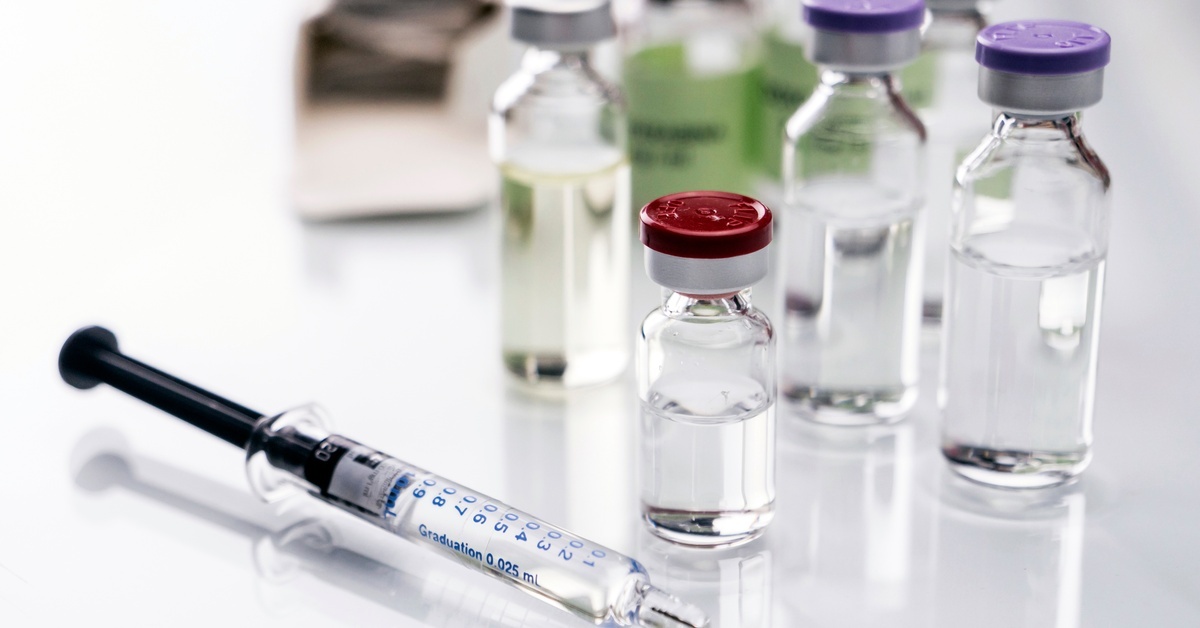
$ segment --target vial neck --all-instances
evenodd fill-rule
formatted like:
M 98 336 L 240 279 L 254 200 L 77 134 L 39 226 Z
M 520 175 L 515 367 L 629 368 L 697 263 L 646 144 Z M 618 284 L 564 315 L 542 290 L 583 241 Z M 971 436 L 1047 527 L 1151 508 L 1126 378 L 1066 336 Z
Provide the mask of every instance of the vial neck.
M 1080 112 L 1071 112 L 1044 114 L 1013 113 L 1000 111 L 993 124 L 993 134 L 1002 138 L 1036 141 L 1041 140 L 1074 139 L 1082 136 L 1081 116 Z
M 591 50 L 585 47 L 575 48 L 548 48 L 530 47 L 523 56 L 521 66 L 524 71 L 536 74 L 552 70 L 564 70 L 580 72 L 591 71 Z
M 827 67 L 822 67 L 820 73 L 820 82 L 823 87 L 845 94 L 854 94 L 867 96 L 896 94 L 900 91 L 893 72 L 889 70 L 863 72 Z
M 718 295 L 697 295 L 671 291 L 664 291 L 665 298 L 661 309 L 668 315 L 674 317 L 695 317 L 700 318 L 723 317 L 745 313 L 751 309 L 750 288 L 746 288 L 741 291 Z

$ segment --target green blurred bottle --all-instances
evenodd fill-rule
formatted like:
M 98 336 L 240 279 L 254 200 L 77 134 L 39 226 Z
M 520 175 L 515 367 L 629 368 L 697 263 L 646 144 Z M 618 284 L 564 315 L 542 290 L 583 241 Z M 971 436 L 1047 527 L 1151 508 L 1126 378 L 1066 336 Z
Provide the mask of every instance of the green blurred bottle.
M 637 208 L 660 196 L 676 192 L 699 189 L 752 193 L 759 166 L 759 128 L 760 94 L 759 47 L 751 9 L 744 0 L 650 0 L 643 5 L 639 16 L 629 24 L 623 77 L 629 115 L 629 147 L 632 164 L 633 202 Z
M 759 160 L 762 175 L 777 188 L 781 180 L 782 168 L 781 159 L 785 124 L 790 117 L 811 94 L 818 81 L 818 69 L 805 58 L 804 49 L 808 28 L 801 20 L 801 0 L 768 0 L 763 38 L 762 87 L 760 123 Z

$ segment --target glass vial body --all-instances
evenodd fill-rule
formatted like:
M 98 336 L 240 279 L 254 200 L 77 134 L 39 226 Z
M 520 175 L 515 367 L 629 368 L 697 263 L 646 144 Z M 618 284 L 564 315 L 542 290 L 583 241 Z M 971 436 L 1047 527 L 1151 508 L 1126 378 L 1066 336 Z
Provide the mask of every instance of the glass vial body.
M 506 369 L 524 383 L 566 387 L 594 385 L 617 377 L 629 359 L 625 322 L 629 285 L 629 167 L 625 156 L 623 107 L 618 91 L 606 83 L 592 67 L 586 49 L 531 49 L 525 54 L 521 69 L 496 92 L 490 119 L 490 148 L 502 176 L 502 352 Z
M 977 147 L 980 137 L 987 133 L 993 115 L 990 107 L 979 100 L 976 91 L 977 65 L 974 58 L 975 37 L 986 25 L 985 15 L 968 3 L 965 8 L 949 9 L 931 8 L 931 20 L 923 35 L 921 56 L 901 72 L 902 89 L 906 100 L 916 111 L 927 130 L 924 247 L 923 316 L 927 323 L 937 323 L 941 319 L 944 287 L 949 249 L 950 218 L 955 172 L 958 166 Z
M 780 221 L 784 246 L 782 280 L 785 304 L 784 353 L 781 388 L 792 411 L 806 419 L 828 424 L 867 425 L 900 420 L 916 401 L 918 373 L 918 342 L 921 302 L 921 221 L 924 127 L 899 94 L 896 78 L 889 72 L 844 72 L 822 67 L 820 86 L 787 123 L 783 160 L 787 209 Z
M 1007 487 L 1037 487 L 1065 483 L 1083 470 L 1090 458 L 1100 310 L 1107 244 L 1109 175 L 1105 166 L 1084 140 L 1078 114 L 1035 116 L 1003 113 L 996 120 L 991 134 L 959 169 L 953 215 L 939 402 L 943 415 L 943 452 L 957 472 L 976 481 Z
M 753 192 L 757 158 L 759 98 L 758 73 L 758 38 L 749 5 L 743 1 L 698 0 L 652 1 L 646 2 L 638 19 L 627 27 L 623 85 L 629 104 L 630 154 L 633 165 L 633 202 L 636 208 L 666 194 L 695 189 L 723 190 L 746 194 Z
M 649 314 L 642 325 L 637 355 L 639 392 L 641 401 L 642 497 L 644 517 L 653 533 L 668 540 L 689 545 L 727 545 L 755 538 L 770 521 L 774 514 L 775 372 L 773 332 L 769 321 L 750 303 L 749 290 L 729 295 L 694 297 L 667 290 L 663 305 Z

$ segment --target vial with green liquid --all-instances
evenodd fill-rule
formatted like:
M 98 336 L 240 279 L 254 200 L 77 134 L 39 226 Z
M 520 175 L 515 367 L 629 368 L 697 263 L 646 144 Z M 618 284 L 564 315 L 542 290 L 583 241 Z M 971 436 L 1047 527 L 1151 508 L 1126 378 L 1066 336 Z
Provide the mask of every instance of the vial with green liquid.
M 557 10 L 520 5 L 513 9 L 512 32 L 514 39 L 529 45 L 518 71 L 496 90 L 489 122 L 490 150 L 502 176 L 500 203 L 502 210 L 502 355 L 507 370 L 519 380 L 539 388 L 571 388 L 601 383 L 619 377 L 628 361 L 627 332 L 624 325 L 629 287 L 629 167 L 625 156 L 623 107 L 619 91 L 601 78 L 591 64 L 591 47 L 616 35 L 609 2 L 589 4 L 572 3 Z
M 752 10 L 744 0 L 647 0 L 627 30 L 623 80 L 629 107 L 629 146 L 633 169 L 633 201 L 638 207 L 666 194 L 697 189 L 709 189 L 751 194 L 758 170 L 759 48 Z

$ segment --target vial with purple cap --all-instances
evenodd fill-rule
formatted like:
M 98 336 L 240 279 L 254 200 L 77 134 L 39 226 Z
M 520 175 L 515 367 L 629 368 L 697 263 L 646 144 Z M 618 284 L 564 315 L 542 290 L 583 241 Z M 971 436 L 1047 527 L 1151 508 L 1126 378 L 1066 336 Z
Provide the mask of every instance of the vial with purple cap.
M 921 316 L 921 222 L 924 127 L 903 99 L 894 73 L 917 57 L 925 8 L 922 0 L 806 0 L 802 16 L 815 29 L 806 54 L 820 69 L 820 85 L 787 123 L 783 155 L 786 208 L 780 218 L 785 263 L 780 267 L 786 302 L 782 388 L 792 414 L 821 423 L 844 425 L 872 425 L 900 420 L 915 402 L 917 394 L 919 325 Z
M 1110 51 L 1110 35 L 1097 27 L 1070 21 L 1034 20 L 997 24 L 978 34 L 979 97 L 999 111 L 991 132 L 958 169 L 952 222 L 939 405 L 943 414 L 943 452 L 957 473 L 981 483 L 1014 488 L 1053 486 L 1072 480 L 1090 460 L 1100 307 L 1107 247 L 1110 179 L 1106 167 L 1083 137 L 1079 111 L 1099 102 Z

